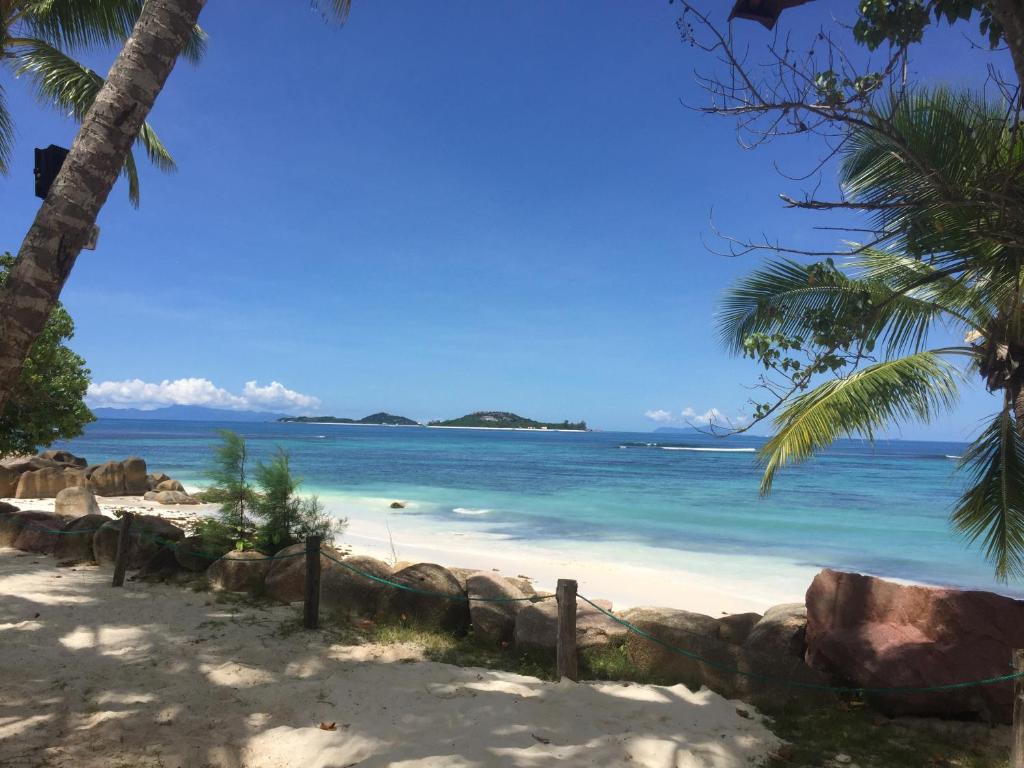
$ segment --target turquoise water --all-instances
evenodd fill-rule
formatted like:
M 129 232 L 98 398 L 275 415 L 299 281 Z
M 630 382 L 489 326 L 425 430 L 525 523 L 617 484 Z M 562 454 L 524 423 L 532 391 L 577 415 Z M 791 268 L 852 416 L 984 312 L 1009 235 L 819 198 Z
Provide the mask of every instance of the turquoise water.
M 781 472 L 771 497 L 758 497 L 759 474 L 752 451 L 762 440 L 746 436 L 722 441 L 708 436 L 640 433 L 558 433 L 260 423 L 226 425 L 247 437 L 253 458 L 267 457 L 278 444 L 289 451 L 306 492 L 319 493 L 338 514 L 357 514 L 345 499 L 372 497 L 411 500 L 417 503 L 403 514 L 417 516 L 424 523 L 470 533 L 498 534 L 515 543 L 598 547 L 611 558 L 627 552 L 630 561 L 644 563 L 645 553 L 677 553 L 681 565 L 694 553 L 750 556 L 805 567 L 832 567 L 930 583 L 993 589 L 1016 596 L 1024 592 L 1017 584 L 998 585 L 976 547 L 972 548 L 952 530 L 947 517 L 961 486 L 953 458 L 965 449 L 960 443 L 889 441 L 875 445 L 845 440 L 815 460 Z M 93 462 L 141 454 L 152 470 L 163 471 L 187 483 L 200 484 L 218 423 L 102 420 L 90 426 L 83 437 L 62 445 Z

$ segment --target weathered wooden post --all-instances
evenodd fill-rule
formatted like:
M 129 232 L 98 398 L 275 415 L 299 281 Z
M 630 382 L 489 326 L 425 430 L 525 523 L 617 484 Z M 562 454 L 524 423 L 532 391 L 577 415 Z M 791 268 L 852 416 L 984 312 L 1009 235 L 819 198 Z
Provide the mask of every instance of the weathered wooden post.
M 1024 677 L 1017 676 L 1014 680 L 1014 696 L 1010 768 L 1024 768 Z M 1014 672 L 1019 676 L 1024 670 L 1024 649 L 1013 650 L 1012 665 Z
M 576 628 L 577 596 L 578 583 L 574 580 L 559 579 L 557 583 L 556 594 L 558 613 L 556 655 L 556 673 L 559 680 L 566 677 L 573 681 L 578 681 L 578 662 Z
M 120 587 L 124 584 L 130 538 L 130 531 L 133 518 L 133 513 L 126 512 L 120 517 L 121 523 L 118 539 L 114 573 L 112 583 L 112 587 Z
M 306 540 L 306 573 L 304 597 L 304 628 L 309 629 L 318 629 L 319 619 L 320 580 L 321 572 L 320 556 L 321 536 L 309 536 Z

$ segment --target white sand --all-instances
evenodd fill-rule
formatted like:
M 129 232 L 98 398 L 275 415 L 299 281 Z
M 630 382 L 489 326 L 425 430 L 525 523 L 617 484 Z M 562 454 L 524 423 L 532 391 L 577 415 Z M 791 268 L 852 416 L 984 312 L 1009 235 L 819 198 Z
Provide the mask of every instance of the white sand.
M 749 720 L 736 714 L 738 705 L 706 690 L 694 694 L 685 688 L 611 684 L 554 684 L 512 674 L 419 661 L 415 649 L 398 646 L 345 646 L 333 644 L 329 633 L 296 631 L 297 607 L 260 608 L 170 586 L 129 583 L 122 590 L 109 587 L 110 571 L 96 567 L 56 568 L 52 559 L 0 548 L 0 765 L 10 768 L 34 766 L 119 768 L 129 766 L 264 768 L 278 767 L 453 768 L 575 766 L 640 766 L 682 768 L 749 766 L 779 744 L 755 714 Z M 336 723 L 336 731 L 320 730 L 320 722 Z
M 349 526 L 338 542 L 356 553 L 391 561 L 433 562 L 447 566 L 499 571 L 508 576 L 526 575 L 539 589 L 553 591 L 559 578 L 577 579 L 582 595 L 610 600 L 615 609 L 652 605 L 680 608 L 713 616 L 751 611 L 761 612 L 780 603 L 801 602 L 818 568 L 773 562 L 771 558 L 693 553 L 647 547 L 643 551 L 644 562 L 629 560 L 630 546 L 622 545 L 624 556 L 610 561 L 608 551 L 592 551 L 581 541 L 561 548 L 510 539 L 499 535 L 456 529 L 432 518 L 407 514 L 415 509 L 389 511 L 390 499 L 360 498 L 354 508 L 336 510 L 349 516 Z M 179 525 L 216 509 L 215 504 L 168 506 L 134 497 L 97 497 L 102 511 L 108 514 L 118 508 L 166 517 Z M 23 509 L 53 511 L 53 499 L 5 499 Z M 333 500 L 324 498 L 330 508 Z

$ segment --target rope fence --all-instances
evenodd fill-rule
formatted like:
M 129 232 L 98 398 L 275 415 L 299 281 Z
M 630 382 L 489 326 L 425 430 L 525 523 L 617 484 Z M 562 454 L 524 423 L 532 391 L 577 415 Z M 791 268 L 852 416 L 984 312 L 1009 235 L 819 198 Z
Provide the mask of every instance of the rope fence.
M 1024 709 L 1024 654 L 1021 664 L 1014 664 L 1014 671 L 1006 674 L 975 680 L 928 686 L 863 687 L 857 686 L 835 686 L 798 680 L 742 669 L 734 665 L 711 659 L 662 639 L 606 609 L 584 595 L 578 594 L 575 580 L 559 580 L 558 591 L 554 594 L 517 597 L 488 597 L 463 593 L 456 594 L 421 588 L 376 575 L 342 560 L 323 549 L 318 537 L 311 537 L 304 550 L 288 553 L 246 558 L 245 562 L 286 560 L 301 557 L 307 558 L 306 625 L 311 628 L 318 626 L 320 556 L 357 576 L 390 588 L 424 596 L 466 603 L 537 603 L 555 598 L 559 603 L 556 660 L 557 676 L 578 680 L 578 667 L 576 641 L 576 602 L 577 598 L 627 631 L 672 653 L 717 670 L 762 682 L 786 687 L 851 695 L 901 695 L 951 692 L 968 688 L 1017 682 L 1022 706 L 1015 708 L 1015 721 L 1024 719 L 1024 712 L 1017 718 L 1017 709 Z M 123 585 L 126 557 L 133 519 L 132 512 L 122 514 L 113 586 Z M 54 529 L 26 519 L 21 526 L 51 535 L 95 535 L 101 528 L 73 530 Z M 136 530 L 135 536 L 176 552 L 181 544 L 144 530 Z M 223 556 L 197 549 L 188 551 L 187 555 L 217 561 Z M 309 611 L 311 600 L 316 604 L 316 611 Z M 315 600 L 311 595 L 315 583 Z

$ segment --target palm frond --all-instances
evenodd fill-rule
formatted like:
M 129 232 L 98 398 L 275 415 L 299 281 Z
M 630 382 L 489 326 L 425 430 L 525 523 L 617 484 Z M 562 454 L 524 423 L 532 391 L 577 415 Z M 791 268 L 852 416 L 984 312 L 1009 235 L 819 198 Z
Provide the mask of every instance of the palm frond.
M 1002 306 L 1014 293 L 1013 283 L 996 284 L 989 281 L 969 280 L 943 272 L 930 263 L 890 250 L 866 248 L 859 251 L 848 260 L 847 265 L 859 278 L 884 284 L 893 292 L 926 304 L 933 304 L 947 314 L 973 329 L 980 329 L 990 320 L 998 306 Z
M 12 50 L 15 61 L 15 73 L 17 77 L 27 76 L 33 82 L 38 100 L 45 105 L 53 106 L 68 113 L 78 121 L 82 120 L 95 99 L 103 84 L 103 77 L 43 40 L 37 39 L 26 45 L 19 45 Z
M 311 0 L 311 3 L 314 7 L 319 8 L 326 6 L 329 13 L 340 23 L 344 23 L 349 15 L 351 4 L 351 0 Z
M 0 86 L 0 174 L 6 175 L 9 169 L 9 164 L 13 155 L 14 133 L 14 125 L 13 120 L 7 106 L 5 92 L 1 84 Z
M 980 541 L 986 557 L 995 567 L 997 577 L 1003 580 L 1024 576 L 1024 440 L 1018 432 L 1008 403 L 962 457 L 960 465 L 971 477 L 971 486 L 961 497 L 952 516 L 953 525 L 972 542 Z
M 122 173 L 128 181 L 128 187 L 129 201 L 133 207 L 138 208 L 140 203 L 140 187 L 137 167 L 133 152 L 129 151 L 126 155 L 122 169 Z
M 70 52 L 77 52 L 96 47 L 119 46 L 128 38 L 142 10 L 145 0 L 22 0 L 24 8 L 23 22 L 30 36 L 41 39 L 60 49 Z M 206 33 L 196 25 L 183 51 L 183 56 L 195 64 L 205 53 Z
M 787 463 L 804 460 L 839 437 L 858 436 L 873 440 L 877 430 L 906 421 L 929 422 L 938 412 L 950 409 L 957 400 L 957 381 L 955 369 L 933 352 L 926 351 L 893 360 L 877 363 L 842 378 L 832 379 L 793 399 L 774 420 L 775 434 L 759 451 L 759 461 L 765 468 L 761 486 L 762 495 L 770 492 L 776 470 Z
M 719 336 L 723 344 L 735 353 L 742 353 L 744 339 L 753 333 L 778 333 L 810 339 L 815 333 L 808 323 L 808 312 L 826 311 L 833 317 L 849 317 L 852 311 L 864 324 L 862 335 L 873 343 L 883 341 L 889 356 L 918 351 L 926 344 L 929 327 L 948 309 L 933 296 L 900 292 L 876 275 L 850 275 L 835 270 L 827 282 L 821 283 L 811 266 L 787 259 L 773 261 L 743 278 L 727 291 L 721 302 L 717 318 Z M 890 266 L 893 272 L 899 272 L 899 264 L 894 261 Z
M 878 207 L 872 215 L 875 229 L 896 234 L 896 247 L 914 257 L 931 257 L 939 264 L 949 261 L 969 265 L 979 273 L 1004 266 L 998 258 L 1003 248 L 993 233 L 1013 229 L 1021 214 L 1020 200 L 1024 198 L 1024 176 L 1020 172 L 1024 149 L 1021 133 L 1008 126 L 1003 106 L 985 101 L 970 93 L 939 89 L 914 89 L 879 106 L 873 128 L 854 130 L 844 144 L 840 175 L 846 196 L 855 202 Z
M 34 40 L 32 44 L 19 46 L 14 49 L 16 60 L 15 75 L 29 77 L 35 86 L 37 97 L 43 103 L 66 111 L 77 120 L 81 122 L 103 85 L 103 79 L 95 72 L 42 40 Z M 174 160 L 149 123 L 144 123 L 136 139 L 136 144 L 142 147 L 153 164 L 166 173 L 177 169 Z M 131 167 L 126 163 L 125 172 L 129 179 L 129 197 L 133 205 L 137 207 L 139 202 L 138 174 L 134 159 L 130 158 Z

